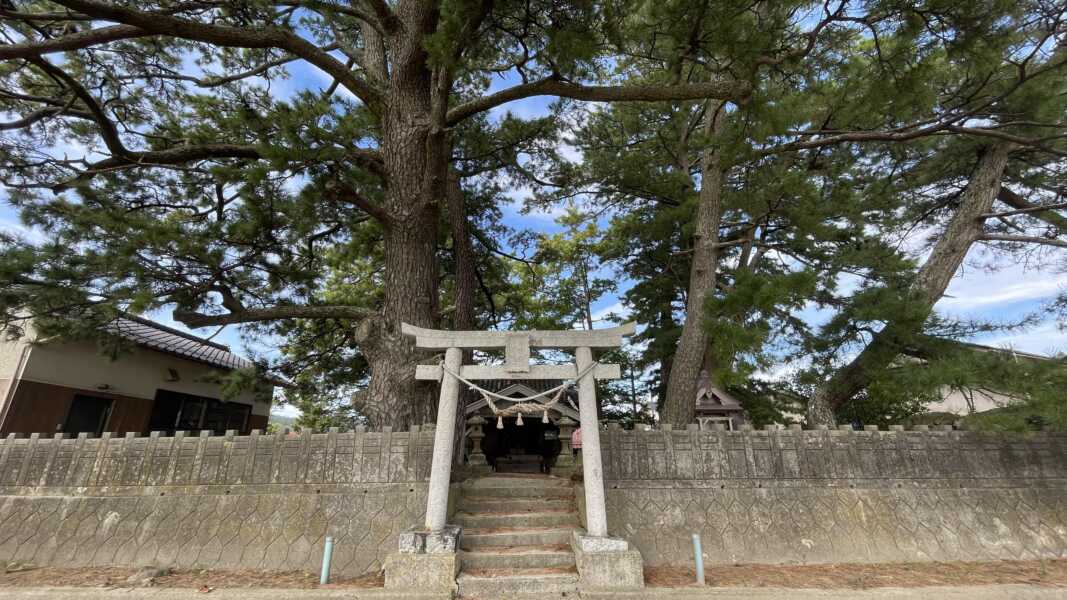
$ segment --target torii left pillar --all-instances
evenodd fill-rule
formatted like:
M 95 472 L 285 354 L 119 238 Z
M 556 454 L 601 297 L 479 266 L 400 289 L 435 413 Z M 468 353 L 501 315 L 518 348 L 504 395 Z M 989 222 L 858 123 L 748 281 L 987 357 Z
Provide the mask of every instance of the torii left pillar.
M 459 389 L 459 382 L 454 376 L 442 377 L 441 383 L 427 503 L 427 511 L 425 525 L 427 530 L 433 532 L 442 531 L 446 525 L 454 441 Z M 444 366 L 453 373 L 459 372 L 462 365 L 462 349 L 454 347 L 446 349 Z
M 459 382 L 453 377 L 443 377 L 441 384 L 428 495 L 425 528 L 407 530 L 400 535 L 398 552 L 389 556 L 385 562 L 386 587 L 404 589 L 454 593 L 460 566 L 458 551 L 461 531 L 459 527 L 447 525 L 448 502 L 459 388 Z M 444 365 L 453 372 L 458 372 L 462 363 L 462 349 L 455 347 L 446 348 Z

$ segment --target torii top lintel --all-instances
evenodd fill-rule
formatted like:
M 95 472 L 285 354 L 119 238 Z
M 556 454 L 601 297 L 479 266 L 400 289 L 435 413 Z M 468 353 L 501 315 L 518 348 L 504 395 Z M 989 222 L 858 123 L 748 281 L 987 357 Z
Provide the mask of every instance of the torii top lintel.
M 415 338 L 415 347 L 422 349 L 443 349 L 452 348 L 481 349 L 506 348 L 522 341 L 527 348 L 547 348 L 572 349 L 581 347 L 598 348 L 612 348 L 621 346 L 624 338 L 636 333 L 636 323 L 630 322 L 611 328 L 588 330 L 539 330 L 517 331 L 455 331 L 427 329 L 403 323 L 401 329 L 403 335 Z
M 621 346 L 623 337 L 635 334 L 635 323 L 631 322 L 614 328 L 593 330 L 521 331 L 453 331 L 425 329 L 402 323 L 402 333 L 406 336 L 415 338 L 415 346 L 420 349 L 494 349 L 503 348 L 505 352 L 505 364 L 501 366 L 469 365 L 460 367 L 460 371 L 466 379 L 492 379 L 511 378 L 534 379 L 559 379 L 575 377 L 578 372 L 576 365 L 530 365 L 530 347 L 539 348 L 571 349 L 582 348 L 612 348 Z M 441 366 L 419 365 L 416 370 L 416 380 L 440 380 L 443 375 Z M 593 371 L 595 379 L 615 379 L 620 376 L 618 365 L 598 364 Z

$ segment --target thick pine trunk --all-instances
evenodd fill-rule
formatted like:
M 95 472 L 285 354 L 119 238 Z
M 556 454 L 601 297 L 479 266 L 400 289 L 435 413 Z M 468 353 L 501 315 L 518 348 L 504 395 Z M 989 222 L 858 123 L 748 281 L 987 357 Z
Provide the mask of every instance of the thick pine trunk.
M 395 223 L 385 232 L 383 289 L 385 294 L 383 311 L 384 317 L 373 340 L 368 342 L 366 353 L 371 372 L 371 380 L 361 409 L 373 427 L 391 426 L 395 429 L 406 429 L 409 425 L 435 422 L 436 400 L 431 385 L 414 381 L 414 369 L 418 359 L 410 342 L 400 335 L 400 323 L 407 323 L 422 327 L 437 327 L 437 275 L 436 242 L 437 212 L 428 207 L 410 219 Z
M 390 425 L 395 429 L 405 429 L 411 425 L 435 422 L 437 401 L 434 386 L 416 381 L 413 375 L 418 358 L 410 341 L 400 336 L 401 323 L 437 328 L 439 317 L 437 238 L 439 223 L 438 201 L 445 196 L 445 177 L 447 166 L 447 139 L 443 128 L 436 125 L 431 108 L 431 75 L 426 66 L 419 40 L 397 40 L 393 55 L 408 58 L 395 67 L 390 81 L 389 102 L 382 119 L 382 155 L 389 178 L 384 205 L 388 217 L 384 225 L 383 320 L 364 346 L 371 372 L 371 382 L 362 399 L 360 408 L 374 427 Z M 422 15 L 417 13 L 404 18 L 405 22 L 416 23 Z
M 870 384 L 874 375 L 889 366 L 901 351 L 900 341 L 920 331 L 937 301 L 941 298 L 972 245 L 981 237 L 983 230 L 983 219 L 981 215 L 989 212 L 1000 191 L 1002 178 L 1011 148 L 1009 144 L 998 144 L 984 149 L 960 200 L 959 206 L 909 289 L 912 308 L 907 315 L 890 322 L 874 336 L 870 344 L 848 364 L 837 371 L 830 380 L 818 389 L 809 403 L 807 416 L 809 424 L 833 425 L 835 410 Z
M 722 214 L 722 186 L 723 174 L 720 153 L 715 145 L 715 137 L 721 128 L 722 117 L 715 102 L 708 108 L 707 143 L 711 144 L 701 155 L 701 183 L 694 223 L 694 241 L 685 322 L 671 366 L 665 405 L 661 411 L 662 421 L 682 428 L 695 420 L 695 401 L 699 374 L 706 364 L 712 341 L 704 326 L 705 302 L 714 292 L 717 280 L 719 232 Z
M 474 328 L 474 301 L 477 283 L 475 271 L 475 260 L 466 211 L 466 201 L 458 176 L 450 172 L 448 186 L 448 214 L 453 246 L 455 301 L 453 324 L 455 330 L 469 330 Z
M 450 170 L 448 177 L 447 208 L 453 252 L 454 301 L 453 330 L 474 330 L 474 301 L 476 285 L 475 257 L 470 235 L 466 207 L 466 198 L 458 175 Z M 454 461 L 456 465 L 463 465 L 466 442 L 466 396 L 464 388 L 460 394 L 457 417 Z M 462 364 L 470 364 L 472 357 L 472 351 L 464 350 Z

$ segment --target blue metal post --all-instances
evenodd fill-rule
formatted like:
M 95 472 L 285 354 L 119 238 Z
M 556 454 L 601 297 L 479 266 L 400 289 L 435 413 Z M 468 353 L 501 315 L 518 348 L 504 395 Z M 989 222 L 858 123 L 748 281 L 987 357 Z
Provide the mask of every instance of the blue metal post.
M 695 533 L 692 536 L 695 560 L 696 572 L 696 580 L 697 584 L 702 586 L 705 585 L 704 565 L 703 561 L 701 540 L 699 534 Z
M 325 585 L 328 583 L 330 570 L 330 564 L 332 559 L 333 543 L 333 538 L 328 535 L 325 539 L 324 553 L 321 570 L 320 581 L 320 585 Z

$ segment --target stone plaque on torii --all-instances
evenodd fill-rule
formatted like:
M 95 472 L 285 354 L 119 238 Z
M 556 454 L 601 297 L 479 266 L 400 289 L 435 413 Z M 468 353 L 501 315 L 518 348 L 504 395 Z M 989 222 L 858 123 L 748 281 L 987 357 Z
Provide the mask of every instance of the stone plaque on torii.
M 583 438 L 583 467 L 587 531 L 590 538 L 607 538 L 607 526 L 602 463 L 595 393 L 595 379 L 619 379 L 619 365 L 596 363 L 591 350 L 620 347 L 625 337 L 635 334 L 635 324 L 631 322 L 617 327 L 597 330 L 525 331 L 452 331 L 425 329 L 403 323 L 402 334 L 414 338 L 417 349 L 445 350 L 444 365 L 418 365 L 415 379 L 440 381 L 440 393 L 427 504 L 425 528 L 429 532 L 441 532 L 446 526 L 448 499 L 460 382 L 456 375 L 468 380 L 527 379 L 578 379 L 580 424 Z M 574 352 L 576 363 L 560 365 L 536 365 L 530 363 L 531 348 L 569 350 Z M 463 350 L 493 350 L 504 349 L 505 359 L 504 365 L 462 365 Z M 604 539 L 601 548 L 609 549 L 611 545 Z

